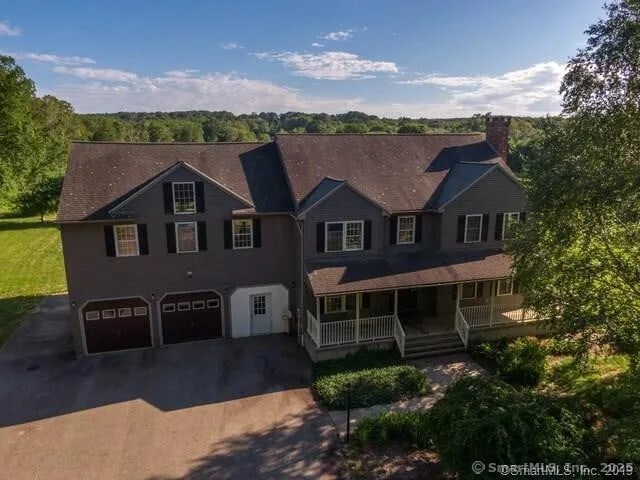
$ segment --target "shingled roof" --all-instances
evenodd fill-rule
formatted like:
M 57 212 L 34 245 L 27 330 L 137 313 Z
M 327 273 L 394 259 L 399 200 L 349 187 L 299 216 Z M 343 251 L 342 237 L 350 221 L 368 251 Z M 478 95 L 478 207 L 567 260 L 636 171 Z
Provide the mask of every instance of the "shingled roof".
M 492 147 L 485 141 L 483 134 L 455 134 L 411 135 L 374 134 L 358 135 L 346 134 L 334 135 L 312 134 L 282 134 L 277 136 L 275 141 L 281 156 L 296 202 L 301 202 L 325 178 L 345 180 L 360 192 L 389 211 L 415 211 L 430 207 L 438 188 L 455 164 L 459 162 L 498 163 L 509 172 L 509 168 Z
M 184 144 L 92 142 L 75 142 L 72 146 L 60 200 L 58 222 L 110 219 L 109 210 L 140 188 L 180 162 L 187 164 L 249 202 L 256 212 L 288 212 L 294 210 L 280 160 L 273 143 L 194 143 Z

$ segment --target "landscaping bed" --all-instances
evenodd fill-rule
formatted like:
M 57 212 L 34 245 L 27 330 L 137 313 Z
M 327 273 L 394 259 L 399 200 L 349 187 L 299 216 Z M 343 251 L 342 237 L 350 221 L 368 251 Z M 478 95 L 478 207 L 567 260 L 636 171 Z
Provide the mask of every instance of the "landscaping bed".
M 390 403 L 429 393 L 428 383 L 424 374 L 415 367 L 404 363 L 397 352 L 384 350 L 362 350 L 354 354 L 341 359 L 332 360 L 315 364 L 313 375 L 313 386 L 322 404 L 330 409 L 347 409 L 347 392 L 350 388 L 351 408 L 358 408 Z

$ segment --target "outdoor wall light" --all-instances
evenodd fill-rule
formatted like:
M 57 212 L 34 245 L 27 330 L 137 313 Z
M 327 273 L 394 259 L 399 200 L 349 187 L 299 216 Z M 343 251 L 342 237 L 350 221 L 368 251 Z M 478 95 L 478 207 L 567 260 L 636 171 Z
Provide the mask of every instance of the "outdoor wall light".
M 76 307 L 76 303 L 75 301 L 71 301 L 71 306 L 75 308 Z
M 155 293 L 152 292 L 151 295 L 151 299 L 155 299 L 156 297 Z
M 187 278 L 191 278 L 193 276 L 193 272 L 191 271 L 187 271 L 186 274 Z

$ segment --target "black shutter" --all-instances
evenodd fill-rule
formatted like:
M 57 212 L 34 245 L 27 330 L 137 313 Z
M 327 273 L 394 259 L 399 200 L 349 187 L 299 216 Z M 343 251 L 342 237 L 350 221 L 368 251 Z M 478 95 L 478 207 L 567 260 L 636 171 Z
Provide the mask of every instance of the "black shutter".
M 370 294 L 368 293 L 362 293 L 361 296 L 361 305 L 362 309 L 369 309 L 370 307 Z
M 483 297 L 483 292 L 484 282 L 477 282 L 477 285 L 476 296 L 479 298 Z
M 166 223 L 167 249 L 168 253 L 176 253 L 176 244 L 175 227 L 175 223 Z
M 525 211 L 521 212 L 520 213 L 520 220 L 523 224 L 524 223 L 526 222 L 527 212 Z
M 174 214 L 173 207 L 173 188 L 171 182 L 166 182 L 163 184 L 164 198 L 164 202 L 165 214 Z
M 316 301 L 319 302 L 320 302 L 320 313 L 323 314 L 325 313 L 325 306 L 324 297 L 316 297 Z
M 371 220 L 365 220 L 364 223 L 364 235 L 363 246 L 364 250 L 368 250 L 371 249 L 371 235 L 372 225 Z
M 457 243 L 464 243 L 465 235 L 465 222 L 466 216 L 464 215 L 460 215 L 458 216 L 457 225 Z
M 261 219 L 253 219 L 253 247 L 256 248 L 260 248 L 261 246 Z
M 148 255 L 149 251 L 148 246 L 147 227 L 146 224 L 138 224 L 137 227 L 138 238 L 139 250 L 139 255 Z
M 114 229 L 112 225 L 104 225 L 104 233 L 106 252 L 107 257 L 116 257 L 115 246 Z
M 389 218 L 390 226 L 389 231 L 390 229 L 390 236 L 389 240 L 391 245 L 393 245 L 397 243 L 397 232 L 398 220 L 398 216 L 390 216 Z
M 489 219 L 489 214 L 483 214 L 482 219 L 482 230 L 481 241 L 487 241 L 488 237 Z
M 318 252 L 325 252 L 325 226 L 324 222 L 320 222 L 316 224 L 317 253 Z
M 205 212 L 204 191 L 204 186 L 202 181 L 196 181 L 195 184 L 195 190 L 196 208 L 196 212 L 201 213 Z
M 197 222 L 198 245 L 198 251 L 207 251 L 207 241 L 206 222 L 202 221 Z
M 420 243 L 422 240 L 422 215 L 420 214 L 415 216 L 415 243 Z
M 232 221 L 230 220 L 225 220 L 224 223 L 224 248 L 227 249 L 232 249 L 233 247 L 232 234 Z
M 494 240 L 503 240 L 502 234 L 504 218 L 504 214 L 499 212 L 496 216 L 495 236 Z

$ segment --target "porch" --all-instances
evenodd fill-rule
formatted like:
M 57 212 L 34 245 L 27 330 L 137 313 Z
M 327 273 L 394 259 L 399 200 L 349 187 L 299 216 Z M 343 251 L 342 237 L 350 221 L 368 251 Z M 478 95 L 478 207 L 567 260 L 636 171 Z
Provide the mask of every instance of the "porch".
M 482 282 L 472 282 L 406 289 L 398 289 L 376 292 L 365 292 L 353 294 L 311 297 L 307 304 L 314 308 L 306 311 L 306 332 L 316 349 L 334 348 L 394 341 L 403 355 L 407 339 L 443 336 L 447 334 L 457 334 L 466 348 L 468 344 L 470 331 L 515 326 L 538 320 L 533 312 L 521 308 L 522 298 L 511 283 L 511 279 L 498 279 Z

